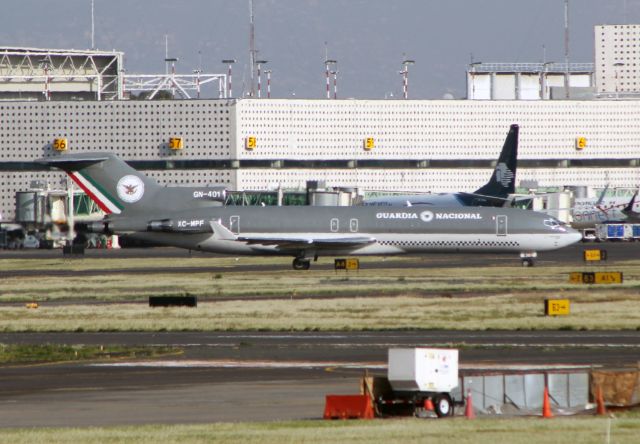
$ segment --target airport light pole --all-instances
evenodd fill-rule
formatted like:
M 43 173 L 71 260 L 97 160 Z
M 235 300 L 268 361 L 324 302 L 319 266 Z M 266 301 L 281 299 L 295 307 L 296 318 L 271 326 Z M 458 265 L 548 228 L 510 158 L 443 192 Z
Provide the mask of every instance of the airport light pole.
M 336 69 L 337 70 L 331 71 L 331 73 L 333 76 L 334 95 L 334 100 L 338 99 L 337 98 L 337 78 L 338 70 Z
M 331 66 L 337 65 L 337 61 L 336 60 L 326 59 L 325 61 L 326 83 L 326 98 L 329 99 L 331 98 L 330 93 L 330 82 Z
M 268 69 L 264 71 L 267 77 L 267 98 L 271 98 L 271 76 L 272 70 Z
M 257 66 L 257 90 L 258 98 L 261 98 L 261 66 L 262 64 L 266 64 L 269 62 L 266 60 L 258 60 L 255 62 Z
M 221 62 L 228 65 L 228 97 L 231 98 L 233 97 L 232 90 L 232 65 L 237 62 L 236 61 L 235 59 L 225 59 Z
M 403 70 L 399 72 L 402 75 L 403 79 L 403 95 L 404 99 L 408 99 L 408 66 L 411 65 L 416 64 L 414 60 L 405 59 L 402 63 L 403 66 Z

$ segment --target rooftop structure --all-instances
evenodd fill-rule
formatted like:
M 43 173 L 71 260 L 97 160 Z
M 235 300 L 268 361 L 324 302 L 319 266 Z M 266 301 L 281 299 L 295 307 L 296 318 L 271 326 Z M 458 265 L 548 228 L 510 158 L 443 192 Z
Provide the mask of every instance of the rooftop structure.
M 124 52 L 110 51 L 41 49 L 31 48 L 6 48 L 0 48 L 0 100 L 60 100 L 64 99 L 89 100 L 122 99 L 122 83 L 121 76 Z
M 558 98 L 565 98 L 564 88 L 565 84 L 565 77 L 569 75 L 570 98 L 590 98 L 584 94 L 593 97 L 594 87 L 594 65 L 590 63 L 579 63 L 569 64 L 568 69 L 566 63 L 547 62 L 543 63 L 488 63 L 476 62 L 468 65 L 467 74 L 467 98 L 471 100 L 548 100 Z
M 120 100 L 129 98 L 132 93 L 151 100 L 161 91 L 169 92 L 172 98 L 228 98 L 226 74 L 209 74 L 196 70 L 191 74 L 176 74 L 174 64 L 171 71 L 165 74 L 151 75 L 125 74 L 123 63 L 124 53 L 116 51 L 41 49 L 32 48 L 0 48 L 0 101 L 99 100 Z

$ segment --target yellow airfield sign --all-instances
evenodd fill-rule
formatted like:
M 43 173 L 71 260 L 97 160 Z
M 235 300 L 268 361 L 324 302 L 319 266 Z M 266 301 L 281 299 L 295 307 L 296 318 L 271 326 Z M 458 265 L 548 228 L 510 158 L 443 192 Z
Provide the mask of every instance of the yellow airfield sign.
M 619 284 L 623 283 L 623 273 L 611 271 L 611 272 L 571 272 L 569 278 L 570 283 L 581 284 L 581 283 L 588 284 Z
M 355 258 L 347 258 L 345 259 L 335 259 L 334 266 L 335 270 L 359 270 L 359 259 Z
M 606 250 L 596 249 L 592 249 L 588 250 L 584 250 L 584 261 L 588 262 L 597 261 L 603 261 L 607 259 L 607 255 Z
M 569 299 L 545 299 L 545 315 L 550 316 L 569 315 L 570 310 L 570 303 Z

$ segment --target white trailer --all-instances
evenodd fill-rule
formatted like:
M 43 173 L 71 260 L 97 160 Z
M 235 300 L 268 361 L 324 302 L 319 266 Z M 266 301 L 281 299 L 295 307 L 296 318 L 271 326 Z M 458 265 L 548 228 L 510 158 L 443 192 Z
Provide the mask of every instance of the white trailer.
M 388 380 L 392 391 L 385 397 L 378 400 L 378 406 L 381 410 L 390 405 L 402 405 L 412 408 L 416 412 L 431 402 L 438 417 L 452 416 L 454 411 L 454 400 L 450 393 L 458 386 L 458 349 L 423 348 L 394 348 L 388 350 Z

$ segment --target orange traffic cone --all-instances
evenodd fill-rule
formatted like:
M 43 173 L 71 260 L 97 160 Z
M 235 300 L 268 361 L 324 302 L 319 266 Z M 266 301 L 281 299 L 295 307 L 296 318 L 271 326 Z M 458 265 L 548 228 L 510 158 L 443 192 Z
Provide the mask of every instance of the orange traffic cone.
M 472 396 L 470 388 L 467 393 L 467 396 L 465 410 L 465 417 L 468 419 L 473 419 L 475 418 L 475 414 L 473 409 Z
M 596 415 L 606 415 L 606 410 L 603 398 L 602 390 L 599 384 L 596 387 L 596 404 L 597 406 L 596 411 Z
M 553 416 L 550 406 L 549 395 L 548 389 L 545 385 L 544 392 L 543 400 L 542 417 L 545 418 L 552 418 Z
M 424 401 L 424 402 L 423 406 L 426 411 L 434 411 L 434 406 L 432 401 L 431 398 L 426 398 Z

